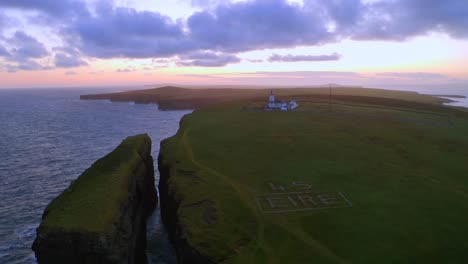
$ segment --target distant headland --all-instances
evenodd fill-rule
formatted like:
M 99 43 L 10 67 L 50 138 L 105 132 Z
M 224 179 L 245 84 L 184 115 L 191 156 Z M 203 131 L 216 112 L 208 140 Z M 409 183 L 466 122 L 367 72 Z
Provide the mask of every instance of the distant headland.
M 186 110 L 224 103 L 240 101 L 264 101 L 268 93 L 269 89 L 242 87 L 228 88 L 230 87 L 216 88 L 184 88 L 172 86 L 166 86 L 158 88 L 111 93 L 81 95 L 80 100 L 109 100 L 115 102 L 134 102 L 140 104 L 149 104 L 153 103 L 158 104 L 160 110 Z M 281 88 L 275 89 L 275 94 L 286 99 L 292 98 L 302 100 L 311 100 L 319 102 L 327 102 L 331 100 L 335 102 L 362 103 L 370 103 L 382 105 L 399 105 L 403 104 L 418 108 L 418 104 L 425 104 L 424 109 L 429 105 L 440 105 L 446 103 L 452 102 L 452 100 L 439 96 L 425 95 L 414 92 L 355 87 L 333 86 L 322 86 L 324 87 L 298 88 Z M 460 97 L 455 95 L 449 97 Z

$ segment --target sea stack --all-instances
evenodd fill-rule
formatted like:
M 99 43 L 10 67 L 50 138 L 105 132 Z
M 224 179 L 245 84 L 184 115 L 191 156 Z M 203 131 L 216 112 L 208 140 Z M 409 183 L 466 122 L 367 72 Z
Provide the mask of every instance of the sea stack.
M 145 134 L 126 138 L 114 151 L 97 161 L 64 191 L 50 203 L 44 211 L 41 224 L 37 230 L 37 235 L 32 247 L 39 263 L 146 263 L 145 251 L 146 247 L 146 220 L 157 204 L 157 195 L 154 182 L 154 174 L 153 159 L 151 155 L 151 139 Z

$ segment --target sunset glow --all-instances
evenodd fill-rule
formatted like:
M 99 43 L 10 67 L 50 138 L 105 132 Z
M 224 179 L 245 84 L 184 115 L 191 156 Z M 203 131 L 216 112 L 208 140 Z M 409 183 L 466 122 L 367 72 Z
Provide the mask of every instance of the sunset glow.
M 445 9 L 438 8 L 418 10 L 417 6 L 428 1 L 392 1 L 407 15 L 414 15 L 414 24 L 406 27 L 395 22 L 369 19 L 365 12 L 379 12 L 391 17 L 398 16 L 385 8 L 386 1 L 305 1 L 263 0 L 237 1 L 200 1 L 180 0 L 167 3 L 160 1 L 91 1 L 69 0 L 55 6 L 39 1 L 35 4 L 24 1 L 1 1 L 0 11 L 0 87 L 73 86 L 153 84 L 171 83 L 200 85 L 207 84 L 249 84 L 314 85 L 332 82 L 353 85 L 397 84 L 401 85 L 459 83 L 468 83 L 468 33 L 466 29 L 468 6 L 464 1 L 444 1 Z M 243 15 L 242 32 L 230 20 Z M 459 8 L 456 18 L 448 16 L 449 8 Z M 345 14 L 339 11 L 340 4 L 351 10 Z M 146 38 L 150 44 L 146 47 L 138 47 L 138 43 L 145 43 Z M 262 18 L 251 17 L 257 12 L 262 12 Z M 437 13 L 438 17 L 431 20 L 425 17 Z M 200 31 L 208 27 L 213 28 L 213 32 Z M 232 43 L 231 39 L 239 39 L 239 43 Z M 327 31 L 319 28 L 321 22 Z M 280 21 L 284 17 L 292 21 Z M 271 14 L 265 14 L 270 7 Z M 92 22 L 101 23 L 97 27 Z

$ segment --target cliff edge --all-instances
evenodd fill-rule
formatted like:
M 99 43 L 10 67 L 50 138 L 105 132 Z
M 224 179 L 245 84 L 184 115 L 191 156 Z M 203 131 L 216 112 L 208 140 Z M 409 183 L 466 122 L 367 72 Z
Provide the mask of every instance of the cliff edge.
M 153 159 L 151 155 L 151 139 L 145 134 L 126 138 L 114 151 L 97 161 L 64 191 L 50 203 L 44 211 L 41 224 L 37 230 L 37 235 L 32 247 L 35 252 L 38 263 L 145 263 L 146 233 L 146 220 L 157 204 L 157 196 L 154 181 L 154 174 Z
M 256 234 L 257 222 L 252 216 L 252 209 L 244 205 L 236 189 L 217 174 L 202 165 L 192 153 L 189 131 L 194 125 L 198 125 L 200 120 L 194 121 L 202 111 L 198 110 L 193 113 L 182 118 L 177 134 L 162 141 L 158 158 L 158 166 L 160 174 L 159 188 L 161 217 L 168 233 L 171 242 L 176 252 L 178 263 L 183 264 L 200 264 L 221 263 L 236 256 L 239 252 L 253 243 Z M 228 202 L 224 202 L 226 197 L 230 197 Z

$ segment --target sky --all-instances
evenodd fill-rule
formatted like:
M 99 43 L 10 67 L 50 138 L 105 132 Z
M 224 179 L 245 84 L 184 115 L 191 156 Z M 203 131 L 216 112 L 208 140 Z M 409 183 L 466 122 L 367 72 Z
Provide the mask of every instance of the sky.
M 31 87 L 176 84 L 195 85 L 319 85 L 329 83 L 375 87 L 386 85 L 419 85 L 468 84 L 468 0 L 221 0 L 0 0 L 0 87 Z

